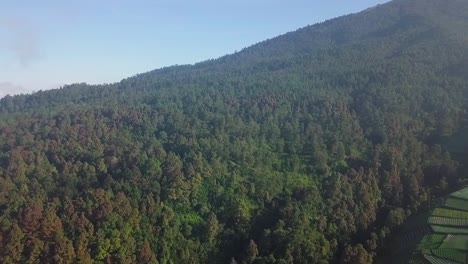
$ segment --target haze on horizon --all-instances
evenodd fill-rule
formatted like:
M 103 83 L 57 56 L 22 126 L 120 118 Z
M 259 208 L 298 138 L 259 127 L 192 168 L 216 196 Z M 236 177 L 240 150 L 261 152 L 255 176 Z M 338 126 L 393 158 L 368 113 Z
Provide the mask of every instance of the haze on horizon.
M 293 0 L 286 2 L 278 0 L 269 1 L 263 0 L 216 1 L 206 0 L 189 3 L 181 1 L 137 1 L 111 0 L 98 2 L 90 0 L 72 2 L 53 0 L 34 2 L 20 0 L 0 2 L 0 98 L 3 96 L 61 87 L 61 85 L 78 82 L 97 83 L 106 83 L 115 82 L 138 73 L 176 64 L 190 64 L 234 52 L 263 40 L 309 25 L 339 16 L 360 11 L 388 1 L 382 0 L 361 0 L 349 2 L 334 0 L 326 2 L 318 1 Z

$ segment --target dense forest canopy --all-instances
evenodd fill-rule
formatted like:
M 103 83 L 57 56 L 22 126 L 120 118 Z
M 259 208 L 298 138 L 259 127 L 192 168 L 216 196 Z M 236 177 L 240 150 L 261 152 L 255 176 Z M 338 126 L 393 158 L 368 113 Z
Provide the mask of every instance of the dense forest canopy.
M 465 178 L 464 168 L 468 161 L 466 136 L 468 87 L 468 2 L 464 0 L 395 0 L 387 4 L 304 28 L 257 44 L 234 54 L 192 65 L 168 67 L 131 77 L 114 84 L 102 85 L 72 84 L 59 89 L 0 99 L 0 249 L 0 263 L 334 263 L 370 263 L 379 255 L 385 255 L 385 248 L 394 231 L 411 215 L 426 209 L 430 197 L 444 194 L 462 185 Z

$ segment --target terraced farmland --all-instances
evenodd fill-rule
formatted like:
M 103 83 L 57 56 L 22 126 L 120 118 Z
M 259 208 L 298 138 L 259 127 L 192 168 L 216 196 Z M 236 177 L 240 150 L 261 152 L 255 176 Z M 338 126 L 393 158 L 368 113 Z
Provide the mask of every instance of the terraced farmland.
M 467 188 L 460 190 L 449 195 L 451 197 L 459 198 L 462 199 L 466 199 L 464 200 L 468 199 L 468 188 Z
M 449 249 L 462 250 L 468 250 L 468 235 L 456 235 L 448 234 L 447 236 L 442 243 L 439 248 L 441 249 L 445 249 L 445 248 Z
M 468 211 L 468 198 L 467 200 L 453 197 L 450 197 L 445 200 L 444 207 L 456 210 L 467 211 Z
M 447 226 L 466 227 L 468 227 L 468 219 L 458 218 L 441 217 L 431 216 L 430 218 L 429 216 L 428 223 L 431 224 Z
M 392 238 L 392 247 L 389 247 L 387 252 L 383 252 L 376 263 L 391 264 L 403 263 L 418 264 L 468 264 L 468 187 L 443 197 L 432 200 L 433 211 L 426 211 L 410 217 L 397 235 Z
M 419 242 L 418 250 L 423 251 L 423 250 L 438 249 L 442 244 L 446 238 L 446 235 L 442 234 L 429 234 L 425 236 L 424 236 L 420 243 Z
M 468 188 L 463 189 L 453 193 L 442 199 L 437 208 L 433 210 L 427 220 L 427 224 L 431 227 L 431 233 L 425 235 L 423 239 L 419 242 L 417 249 L 408 263 L 414 263 L 418 262 L 423 263 L 443 264 L 456 263 L 468 263 Z
M 424 256 L 430 263 L 435 264 L 458 264 L 458 262 L 454 262 L 449 260 L 440 258 L 430 255 L 426 255 Z
M 441 259 L 453 261 L 459 263 L 465 263 L 466 253 L 465 255 L 462 251 L 450 249 L 439 249 L 435 250 L 431 250 L 430 255 L 437 257 Z
M 432 230 L 434 233 L 447 234 L 464 234 L 468 235 L 468 228 L 464 227 L 457 227 L 445 226 L 435 225 L 431 225 Z
M 433 211 L 432 216 L 444 217 L 453 218 L 457 218 L 468 219 L 468 212 L 466 211 L 460 211 L 451 209 L 443 208 L 437 208 Z

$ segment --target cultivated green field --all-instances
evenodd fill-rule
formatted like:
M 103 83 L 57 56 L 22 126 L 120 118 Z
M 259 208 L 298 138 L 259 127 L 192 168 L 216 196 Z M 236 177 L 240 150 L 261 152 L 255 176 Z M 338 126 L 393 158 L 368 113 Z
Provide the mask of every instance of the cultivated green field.
M 468 200 L 452 197 L 448 197 L 445 202 L 444 207 L 452 209 L 460 210 L 464 211 L 468 211 Z
M 467 234 L 468 236 L 468 228 L 464 227 L 457 227 L 445 226 L 435 225 L 431 225 L 432 230 L 434 233 L 447 234 Z
M 431 211 L 427 211 L 410 217 L 400 231 L 393 239 L 393 246 L 375 263 L 394 264 L 400 263 L 421 264 L 468 264 L 468 187 L 443 197 L 432 200 L 437 202 L 432 204 L 435 208 Z
M 466 254 L 462 251 L 454 249 L 435 249 L 437 250 L 432 250 L 430 251 L 430 255 L 443 259 L 453 261 L 460 263 L 465 263 L 466 258 Z
M 440 249 L 451 249 L 464 250 L 468 250 L 468 235 L 450 235 L 449 233 L 445 239 L 440 246 Z
M 468 219 L 458 218 L 439 217 L 435 216 L 431 216 L 430 218 L 429 216 L 428 223 L 431 224 L 448 226 L 467 227 L 468 227 Z
M 445 239 L 447 235 L 443 234 L 429 234 L 425 236 L 424 236 L 419 245 L 418 248 L 419 251 L 434 249 L 438 249 L 441 246 Z
M 466 188 L 461 190 L 460 190 L 449 195 L 451 197 L 467 200 L 468 200 L 468 188 Z
M 466 211 L 462 211 L 445 208 L 437 208 L 433 211 L 432 216 L 442 217 L 455 218 L 457 218 L 468 219 L 468 212 Z
M 436 264 L 467 263 L 468 257 L 468 187 L 444 197 L 439 206 L 432 211 L 426 222 L 430 227 L 431 233 L 425 235 L 418 245 L 417 250 L 407 263 L 429 263 Z
M 424 255 L 425 259 L 430 262 L 428 263 L 435 264 L 458 264 L 458 262 L 456 262 L 441 258 L 431 255 Z M 428 262 L 423 262 L 426 263 Z

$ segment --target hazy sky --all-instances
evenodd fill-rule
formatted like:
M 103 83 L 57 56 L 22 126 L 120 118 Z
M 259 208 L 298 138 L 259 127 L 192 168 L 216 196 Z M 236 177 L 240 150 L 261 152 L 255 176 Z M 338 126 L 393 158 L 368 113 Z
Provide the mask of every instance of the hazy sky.
M 12 94 L 54 88 L 66 83 L 80 82 L 97 83 L 114 82 L 135 74 L 170 65 L 193 63 L 211 58 L 215 58 L 298 28 L 338 16 L 359 11 L 386 1 L 381 0 L 234 0 L 79 0 L 0 0 L 0 97 L 8 93 Z

